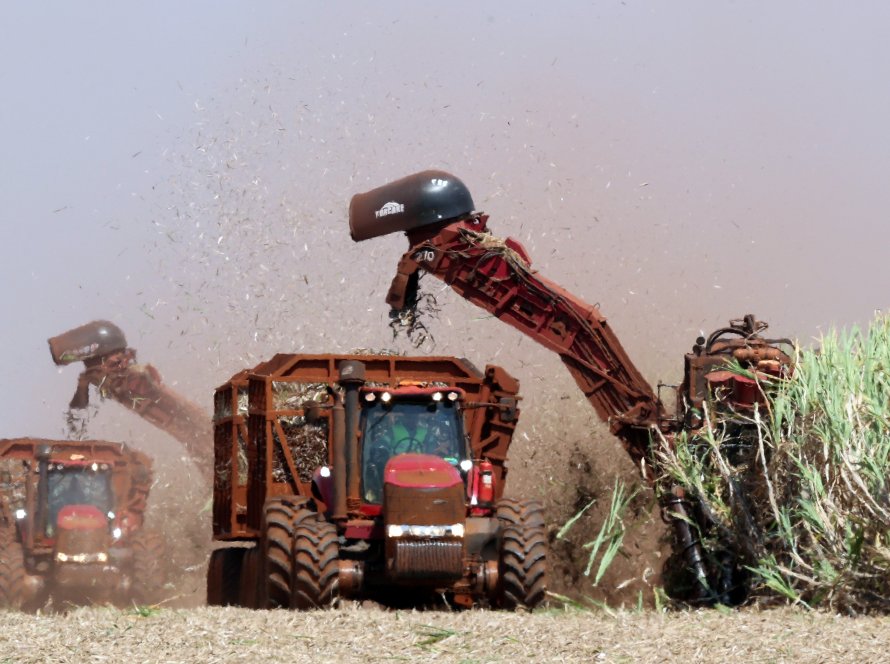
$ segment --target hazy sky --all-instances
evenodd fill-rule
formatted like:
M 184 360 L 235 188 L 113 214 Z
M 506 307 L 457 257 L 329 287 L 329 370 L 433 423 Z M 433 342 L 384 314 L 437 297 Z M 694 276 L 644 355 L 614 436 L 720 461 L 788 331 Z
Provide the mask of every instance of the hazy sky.
M 59 436 L 78 369 L 52 366 L 46 338 L 99 317 L 121 325 L 142 361 L 155 363 L 166 380 L 209 409 L 211 390 L 236 370 L 280 351 L 328 352 L 390 345 L 384 296 L 405 240 L 393 237 L 356 245 L 348 237 L 346 213 L 350 195 L 418 170 L 439 167 L 461 176 L 496 233 L 520 238 L 544 274 L 600 307 L 649 379 L 674 378 L 695 335 L 751 311 L 770 322 L 773 333 L 810 339 L 831 324 L 863 323 L 887 303 L 890 118 L 890 6 L 882 2 L 627 2 L 395 3 L 4 3 L 0 9 L 2 252 L 0 283 L 3 307 L 5 397 L 0 402 L 1 436 Z M 554 361 L 446 293 L 434 351 L 504 364 L 528 385 L 546 382 Z M 96 436 L 127 435 L 130 415 L 108 406 L 94 425 Z

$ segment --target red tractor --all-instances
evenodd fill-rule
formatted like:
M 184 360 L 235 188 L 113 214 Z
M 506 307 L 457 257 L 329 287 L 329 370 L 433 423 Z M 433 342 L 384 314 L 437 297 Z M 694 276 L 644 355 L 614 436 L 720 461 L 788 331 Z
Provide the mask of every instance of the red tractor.
M 503 498 L 507 452 L 518 415 L 518 383 L 500 367 L 488 366 L 483 374 L 464 359 L 370 355 L 279 355 L 247 372 L 242 372 L 216 391 L 215 430 L 214 538 L 220 546 L 212 555 L 208 573 L 208 604 L 307 609 L 332 606 L 340 597 L 369 598 L 390 604 L 422 602 L 424 596 L 444 596 L 457 606 L 482 604 L 513 609 L 536 607 L 545 597 L 547 540 L 540 503 Z
M 533 270 L 526 248 L 512 238 L 501 239 L 490 233 L 487 214 L 476 211 L 470 192 L 461 180 L 449 173 L 437 170 L 420 172 L 353 197 L 349 212 L 350 235 L 357 242 L 396 232 L 405 232 L 410 246 L 401 259 L 386 299 L 396 320 L 412 322 L 418 299 L 419 276 L 424 272 L 443 281 L 464 298 L 558 354 L 587 399 L 651 483 L 660 476 L 655 450 L 662 440 L 673 447 L 679 441 L 695 441 L 704 426 L 719 427 L 733 456 L 750 452 L 757 433 L 751 422 L 754 406 L 763 402 L 762 384 L 791 371 L 790 340 L 762 337 L 767 325 L 749 315 L 696 340 L 691 353 L 685 355 L 683 383 L 677 387 L 676 411 L 670 412 L 627 355 L 599 308 L 588 304 Z M 666 516 L 673 526 L 681 569 L 678 596 L 698 603 L 735 603 L 744 595 L 742 568 L 753 561 L 736 560 L 732 551 L 703 551 L 703 536 L 712 526 L 695 499 L 678 486 L 661 486 Z
M 0 440 L 0 607 L 33 609 L 42 606 L 51 596 L 55 606 L 70 603 L 153 601 L 163 585 L 163 539 L 143 527 L 144 511 L 152 482 L 151 459 L 121 444 L 102 441 L 60 441 L 26 438 Z

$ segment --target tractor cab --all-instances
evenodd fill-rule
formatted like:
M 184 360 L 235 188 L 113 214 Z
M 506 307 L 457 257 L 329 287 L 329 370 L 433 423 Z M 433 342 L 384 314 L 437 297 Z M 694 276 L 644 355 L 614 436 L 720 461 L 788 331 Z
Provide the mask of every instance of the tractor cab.
M 75 452 L 39 457 L 37 512 L 46 514 L 38 522 L 39 534 L 45 543 L 53 547 L 52 560 L 55 567 L 55 577 L 61 588 L 76 593 L 94 583 L 94 577 L 100 570 L 111 577 L 116 576 L 117 568 L 111 565 L 111 547 L 122 531 L 114 525 L 116 515 L 113 510 L 115 505 L 111 464 L 91 459 Z
M 361 411 L 359 423 L 361 456 L 361 493 L 363 502 L 375 504 L 382 502 L 385 477 L 394 478 L 399 475 L 400 462 L 394 461 L 405 455 L 428 457 L 424 460 L 415 459 L 412 468 L 425 465 L 460 481 L 472 465 L 471 454 L 464 431 L 461 404 L 464 398 L 462 390 L 454 388 L 445 389 L 433 387 L 409 386 L 396 389 L 361 388 Z
M 102 521 L 102 525 L 106 526 L 114 504 L 114 497 L 112 492 L 110 467 L 104 463 L 50 463 L 47 475 L 48 518 L 46 522 L 46 535 L 51 538 L 57 536 L 58 530 L 79 514 L 83 521 L 83 515 L 98 515 Z

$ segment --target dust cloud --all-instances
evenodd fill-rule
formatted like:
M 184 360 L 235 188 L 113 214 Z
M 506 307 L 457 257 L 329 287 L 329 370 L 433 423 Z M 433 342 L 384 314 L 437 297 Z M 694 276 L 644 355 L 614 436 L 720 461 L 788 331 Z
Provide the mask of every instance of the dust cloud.
M 507 11 L 460 1 L 432 9 L 403 3 L 371 8 L 360 4 L 307 10 L 286 4 L 248 10 L 195 4 L 174 27 L 152 15 L 57 16 L 46 27 L 65 46 L 73 25 L 82 42 L 71 51 L 76 73 L 35 52 L 30 69 L 9 77 L 23 109 L 3 111 L 4 126 L 24 126 L 31 137 L 46 125 L 57 150 L 12 136 L 11 153 L 28 166 L 17 173 L 4 166 L 10 213 L 29 224 L 3 222 L 11 255 L 0 270 L 7 315 L 7 396 L 1 407 L 8 435 L 61 436 L 75 370 L 52 370 L 44 339 L 95 318 L 112 319 L 172 387 L 210 411 L 212 390 L 238 371 L 280 352 L 345 352 L 358 347 L 412 351 L 405 339 L 392 339 L 384 295 L 406 241 L 394 236 L 356 245 L 349 240 L 346 212 L 351 195 L 424 168 L 442 168 L 464 180 L 494 233 L 524 242 L 536 270 L 601 309 L 648 381 L 677 382 L 684 354 L 698 334 L 749 312 L 770 322 L 773 334 L 811 339 L 828 325 L 862 323 L 885 304 L 890 265 L 884 258 L 887 156 L 888 46 L 875 28 L 888 18 L 880 2 L 838 11 L 772 3 L 659 8 L 618 1 L 543 9 L 539 3 L 513 3 Z M 598 502 L 563 542 L 552 542 L 558 560 L 552 586 L 608 600 L 631 601 L 655 585 L 664 549 L 650 494 L 640 493 L 625 557 L 596 589 L 581 572 L 586 562 L 579 546 L 593 537 L 616 475 L 636 483 L 636 472 L 555 357 L 444 290 L 433 289 L 441 314 L 428 324 L 436 340 L 432 352 L 503 365 L 523 383 L 523 414 L 512 451 L 509 494 L 542 497 L 557 527 L 594 498 Z M 155 456 L 159 479 L 153 495 L 156 517 L 177 533 L 173 559 L 188 572 L 179 596 L 199 597 L 209 529 L 208 496 L 176 443 L 111 403 L 102 405 L 88 421 L 91 436 L 128 441 Z M 45 98 L 28 93 L 42 74 L 70 96 L 57 100 L 58 118 L 47 114 Z M 132 18 L 142 22 L 147 34 L 132 49 L 113 28 Z M 33 27 L 36 19 L 20 9 L 16 20 Z M 35 47 L 16 41 L 11 47 L 27 55 Z

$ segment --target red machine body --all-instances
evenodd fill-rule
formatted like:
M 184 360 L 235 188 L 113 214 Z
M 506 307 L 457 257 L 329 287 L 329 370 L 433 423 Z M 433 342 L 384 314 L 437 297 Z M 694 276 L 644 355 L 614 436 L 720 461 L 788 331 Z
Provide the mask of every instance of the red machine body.
M 410 312 L 417 302 L 420 272 L 439 278 L 466 299 L 559 355 L 585 396 L 650 482 L 656 481 L 654 443 L 659 436 L 673 444 L 680 432 L 694 438 L 704 423 L 705 404 L 736 421 L 735 432 L 751 425 L 743 420 L 763 398 L 761 383 L 790 372 L 791 358 L 783 348 L 791 345 L 787 339 L 767 339 L 760 335 L 768 326 L 750 315 L 697 340 L 685 360 L 684 380 L 677 390 L 677 411 L 670 414 L 634 365 L 598 308 L 588 304 L 533 270 L 528 253 L 517 240 L 494 237 L 488 227 L 488 216 L 475 210 L 464 183 L 444 171 L 424 171 L 354 197 L 350 209 L 350 232 L 357 242 L 404 230 L 410 246 L 402 257 L 386 298 L 395 315 Z M 700 581 L 707 578 L 691 518 L 683 510 L 683 489 L 669 487 L 667 513 L 675 527 L 677 544 Z M 375 205 L 387 200 L 383 222 Z M 698 590 L 709 597 L 714 596 L 704 580 Z M 429 211 L 447 209 L 455 214 L 436 216 Z M 403 200 L 412 201 L 409 207 L 400 207 Z
M 405 307 L 416 288 L 417 274 L 422 270 L 442 280 L 463 297 L 557 353 L 598 415 L 607 422 L 637 464 L 646 461 L 653 427 L 662 426 L 666 420 L 663 405 L 631 361 L 605 319 L 597 310 L 533 271 L 527 254 L 521 244 L 512 239 L 500 241 L 487 234 L 487 216 L 479 215 L 452 223 L 429 238 L 427 229 L 418 232 L 422 239 L 409 235 L 412 247 L 402 258 L 386 300 L 394 310 Z

